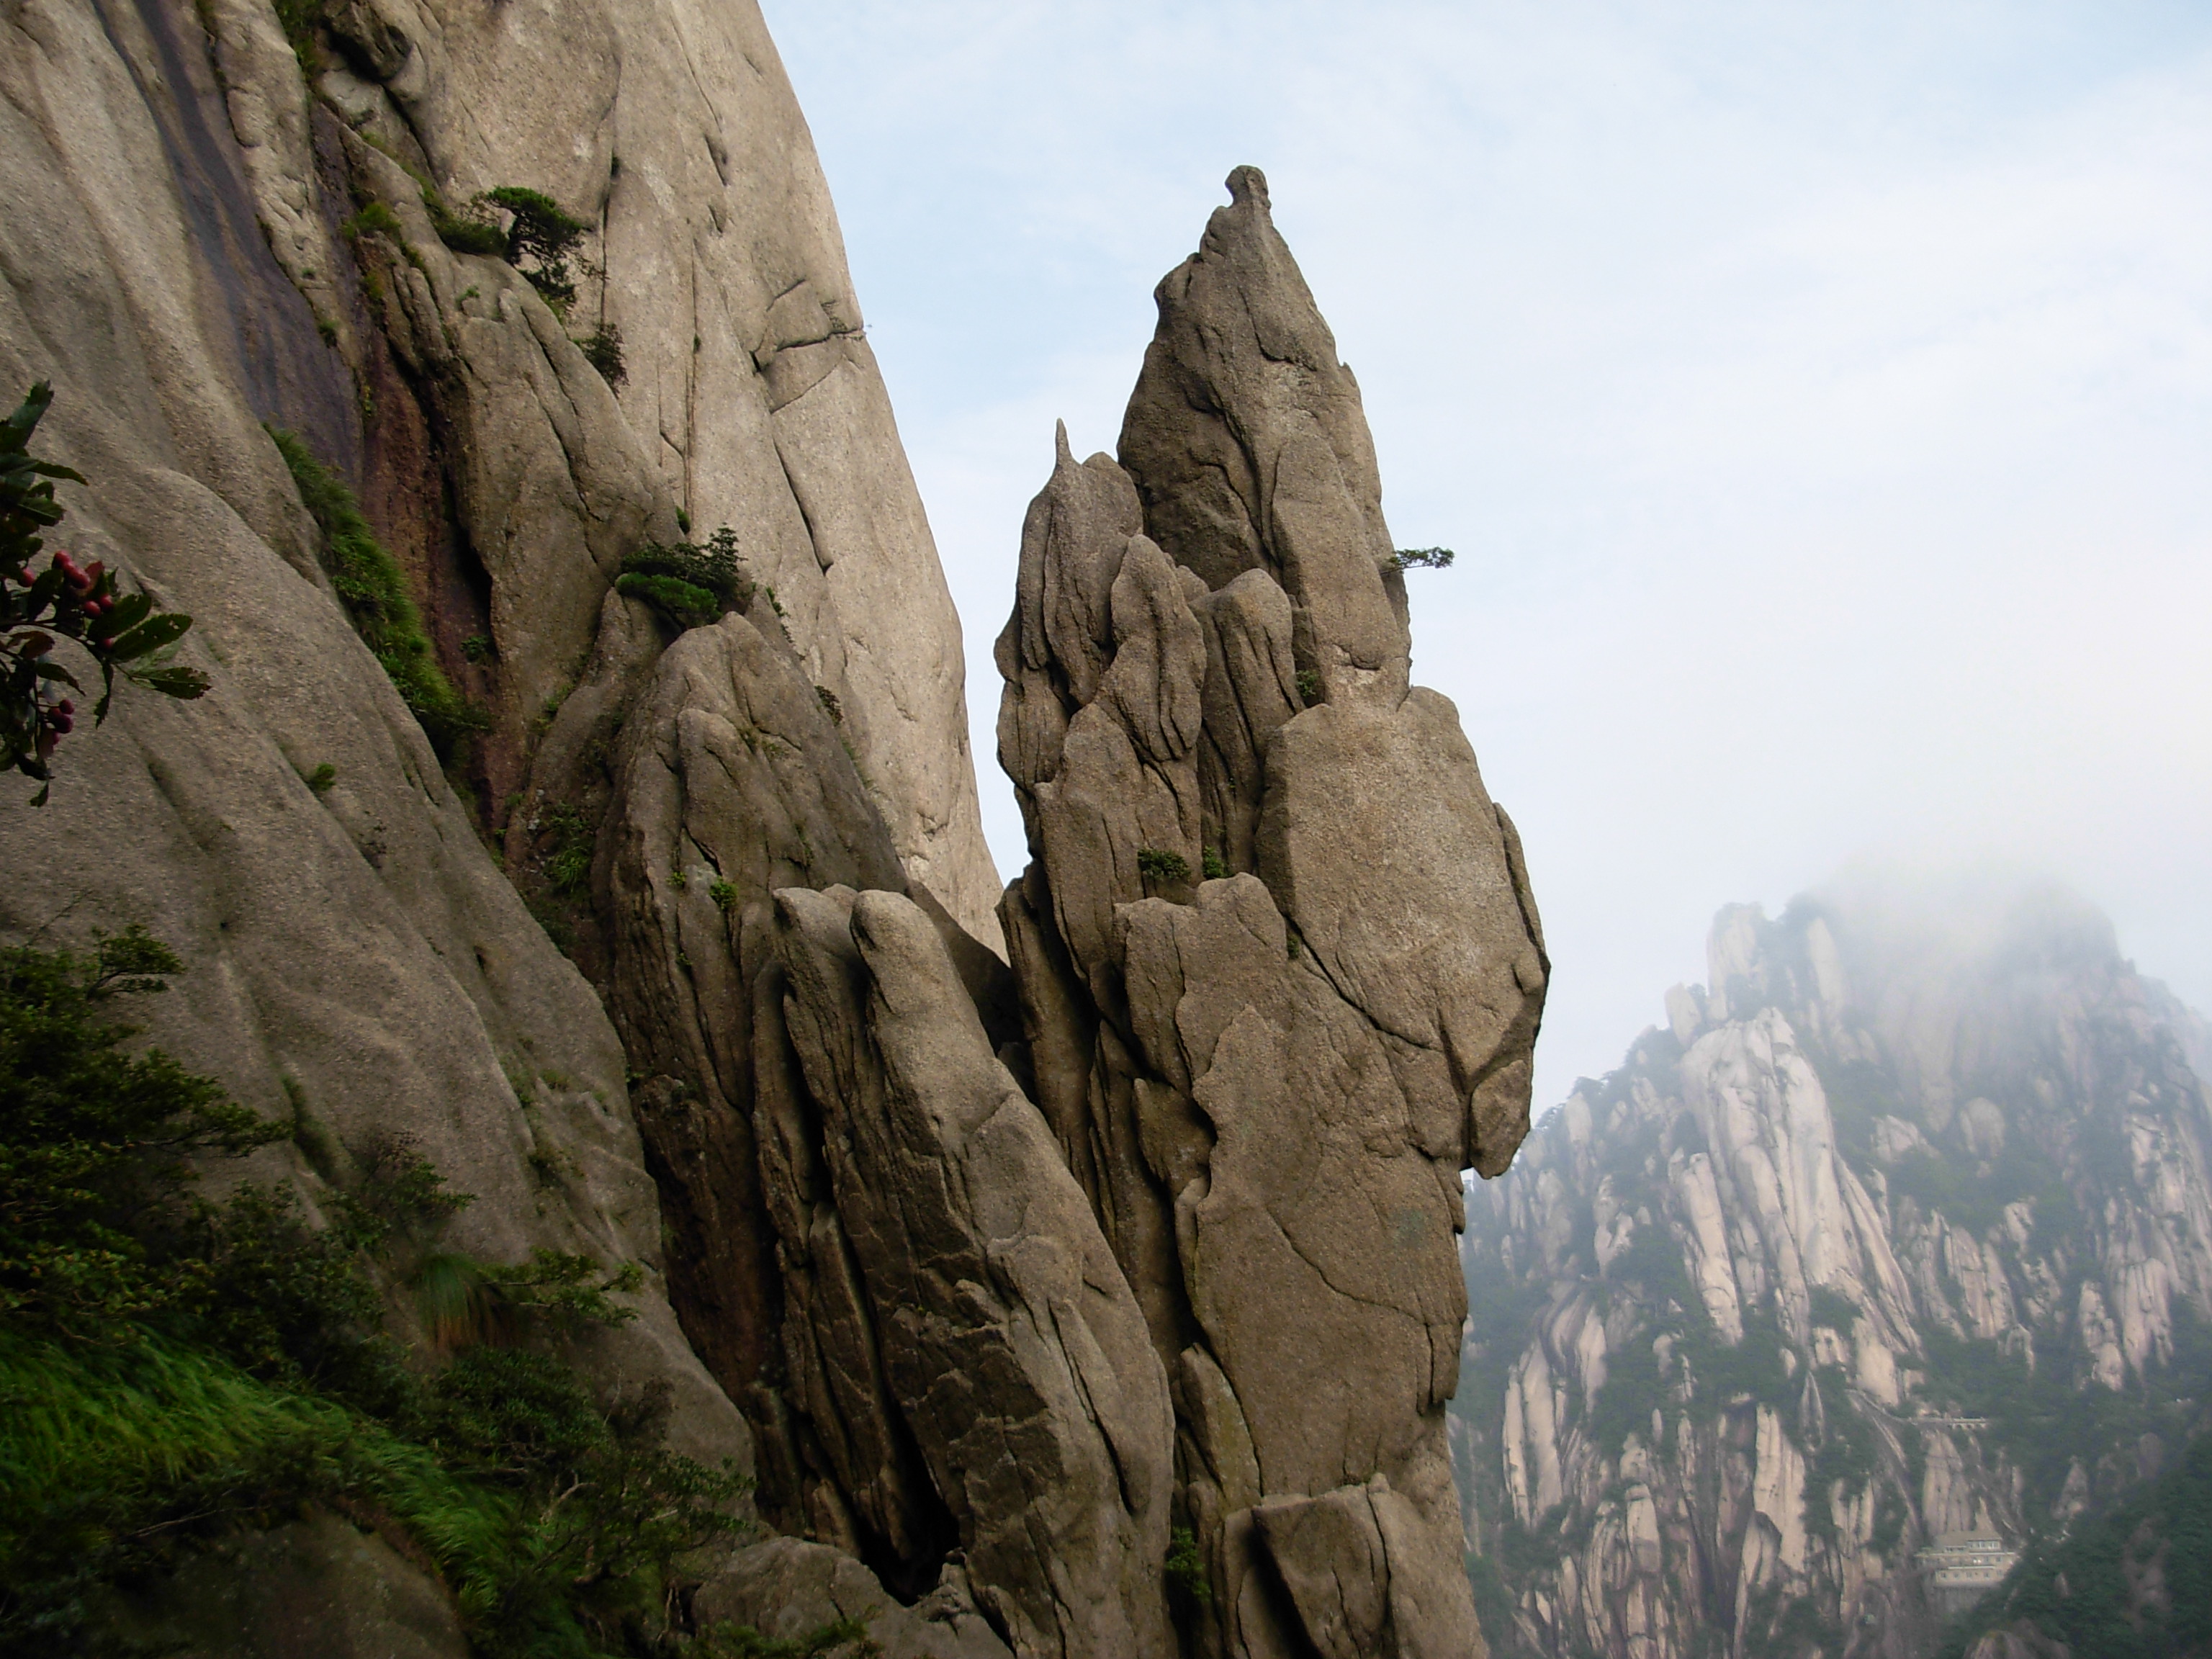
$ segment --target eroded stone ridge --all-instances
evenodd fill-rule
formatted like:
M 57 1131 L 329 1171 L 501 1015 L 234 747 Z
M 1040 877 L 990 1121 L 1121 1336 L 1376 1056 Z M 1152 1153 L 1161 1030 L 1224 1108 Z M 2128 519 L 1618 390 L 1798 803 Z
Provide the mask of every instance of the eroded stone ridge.
M 1188 1607 L 1206 1654 L 1463 1654 L 1480 1650 L 1443 1432 L 1466 1305 L 1453 1240 L 1463 1224 L 1460 1171 L 1501 1171 L 1526 1130 L 1530 1058 L 1548 968 L 1514 830 L 1487 795 L 1450 702 L 1409 684 L 1406 611 L 1358 389 L 1270 217 L 1265 179 L 1244 167 L 1194 255 L 1159 285 L 1160 323 L 1122 428 L 1121 457 L 1075 461 L 1061 430 L 1054 473 L 1025 520 L 1016 608 L 999 641 L 1000 756 L 1022 805 L 1034 860 L 1000 908 L 1019 989 L 1034 1097 L 1093 1206 L 1176 1387 L 1177 1522 L 1194 1533 L 1212 1594 Z

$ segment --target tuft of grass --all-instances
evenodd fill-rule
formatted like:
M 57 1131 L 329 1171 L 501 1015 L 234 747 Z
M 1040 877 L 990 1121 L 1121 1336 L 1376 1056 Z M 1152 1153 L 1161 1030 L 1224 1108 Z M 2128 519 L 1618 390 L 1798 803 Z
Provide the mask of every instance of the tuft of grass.
M 708 885 L 709 896 L 726 915 L 733 908 L 740 896 L 738 888 L 726 879 L 718 878 Z
M 381 201 L 371 201 L 340 224 L 340 234 L 349 241 L 356 240 L 363 234 L 373 233 L 385 235 L 397 241 L 403 238 L 402 226 L 391 208 Z
M 543 865 L 546 878 L 557 893 L 572 894 L 579 890 L 589 878 L 594 850 L 592 829 L 578 808 L 565 804 L 548 809 L 535 827 L 541 832 L 550 834 L 553 842 Z
M 376 538 L 351 490 L 296 435 L 274 426 L 266 428 L 289 468 L 303 503 L 321 531 L 323 562 L 355 628 L 380 664 L 444 763 L 452 763 L 470 734 L 490 729 L 489 712 L 459 696 L 440 668 L 401 569 Z
M 324 794 L 335 786 L 337 780 L 337 770 L 333 763 L 326 762 L 318 765 L 304 780 L 310 789 L 318 795 Z

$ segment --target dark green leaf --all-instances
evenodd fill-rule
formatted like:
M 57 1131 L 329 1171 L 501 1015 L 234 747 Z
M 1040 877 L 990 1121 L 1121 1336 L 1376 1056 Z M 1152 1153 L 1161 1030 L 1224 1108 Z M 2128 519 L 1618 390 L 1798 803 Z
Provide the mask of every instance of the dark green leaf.
M 210 680 L 204 672 L 184 665 L 172 665 L 129 673 L 133 683 L 161 694 L 182 700 L 195 700 L 210 690 Z
M 129 630 L 118 641 L 107 654 L 118 662 L 129 661 L 145 655 L 179 639 L 191 626 L 191 617 L 181 613 L 162 613 Z
M 204 694 L 210 684 L 207 676 L 199 670 L 180 665 L 169 665 L 134 672 L 125 670 L 134 684 L 161 694 L 182 700 L 196 699 Z

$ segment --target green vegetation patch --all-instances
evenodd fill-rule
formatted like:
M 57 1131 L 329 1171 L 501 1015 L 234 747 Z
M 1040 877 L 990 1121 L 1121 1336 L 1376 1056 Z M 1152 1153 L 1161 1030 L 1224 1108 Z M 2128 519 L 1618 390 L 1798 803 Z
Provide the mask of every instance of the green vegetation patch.
M 376 538 L 351 490 L 293 434 L 270 426 L 269 433 L 285 460 L 301 499 L 321 532 L 323 562 L 349 618 L 445 762 L 452 763 L 468 735 L 490 728 L 489 712 L 460 696 L 441 670 L 400 568 Z
M 644 602 L 678 631 L 714 623 L 727 611 L 740 609 L 750 601 L 754 589 L 739 568 L 735 533 L 725 526 L 702 544 L 684 541 L 668 544 L 649 542 L 625 557 L 615 586 L 619 593 Z
M 549 1348 L 562 1333 L 632 1316 L 614 1297 L 638 1289 L 639 1270 L 542 1250 L 520 1264 L 483 1263 L 436 1248 L 439 1229 L 467 1200 L 401 1142 L 339 1148 L 318 1129 L 295 1084 L 290 1123 L 257 1117 L 157 1050 L 133 1053 L 111 1006 L 118 997 L 157 992 L 179 963 L 159 941 L 134 928 L 82 954 L 18 947 L 0 951 L 0 1650 L 35 1659 L 100 1650 L 100 1604 L 114 1589 L 242 1527 L 276 1524 L 315 1503 L 404 1538 L 449 1592 L 473 1652 L 488 1659 L 731 1659 L 823 1654 L 866 1636 L 851 1620 L 779 1644 L 742 1630 L 684 1630 L 684 1589 L 746 1527 L 735 1513 L 746 1481 L 667 1451 L 665 1391 L 599 1391 Z M 191 1163 L 244 1152 L 289 1134 L 343 1183 L 318 1194 L 319 1225 L 292 1189 L 242 1183 L 221 1204 L 198 1196 Z M 409 1356 L 382 1327 L 394 1303 L 412 1303 L 432 1340 Z
M 1455 562 L 1456 555 L 1453 550 L 1441 547 L 1432 547 L 1423 549 L 1403 549 L 1394 551 L 1391 562 L 1394 568 L 1402 570 L 1411 568 L 1448 568 Z
M 1147 848 L 1139 849 L 1136 856 L 1140 876 L 1154 880 L 1173 882 L 1188 881 L 1191 872 L 1188 860 L 1179 853 Z
M 1942 1649 L 1942 1659 L 1960 1659 L 1979 1635 L 2000 1626 L 2027 1622 L 2082 1656 L 2102 1659 L 2176 1659 L 2212 1652 L 2212 1433 L 2199 1433 L 2175 1466 L 2141 1492 L 2100 1516 L 2082 1520 L 2065 1539 L 2030 1549 L 1996 1593 L 1985 1600 Z M 2154 1562 L 2160 1569 L 2168 1605 L 2130 1595 Z
M 576 337 L 574 342 L 611 389 L 618 389 L 626 382 L 627 374 L 622 333 L 618 325 L 603 322 L 589 335 Z

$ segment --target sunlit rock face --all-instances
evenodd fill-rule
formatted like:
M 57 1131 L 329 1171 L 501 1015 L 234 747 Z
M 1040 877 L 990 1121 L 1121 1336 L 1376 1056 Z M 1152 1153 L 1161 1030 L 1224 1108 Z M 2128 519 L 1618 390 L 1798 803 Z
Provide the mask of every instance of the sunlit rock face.
M 1709 949 L 1711 985 L 1668 994 L 1668 1027 L 1645 1032 L 1618 1073 L 1577 1088 L 1503 1180 L 1473 1198 L 1465 1260 L 1476 1307 L 1451 1434 L 1492 1649 L 1533 1654 L 1692 1655 L 1717 1636 L 1731 1653 L 1837 1651 L 1901 1658 L 1929 1650 L 1938 1618 L 1923 1552 L 1940 1534 L 1991 1536 L 2016 1549 L 2172 1462 L 2212 1357 L 2212 1119 L 2188 1049 L 2202 1024 L 2117 955 L 2108 923 L 2069 895 L 2023 885 L 1863 877 L 1796 902 L 1778 921 L 1738 906 L 1717 918 Z
M 1547 969 L 1514 829 L 1487 794 L 1451 703 L 1409 683 L 1407 616 L 1357 387 L 1271 219 L 1265 179 L 1240 167 L 1199 249 L 1158 288 L 1160 319 L 1114 458 L 1076 461 L 1065 443 L 1025 521 L 1016 607 L 998 642 L 1000 756 L 1021 800 L 1033 861 L 1001 903 L 1033 1091 L 1139 1305 L 1175 1401 L 1175 1521 L 1190 1530 L 1211 1595 L 1177 1595 L 1205 1654 L 1465 1654 L 1479 1647 L 1445 1443 L 1444 1404 L 1455 1387 L 1465 1298 L 1455 1255 L 1464 1168 L 1502 1170 L 1526 1132 L 1529 1062 Z

